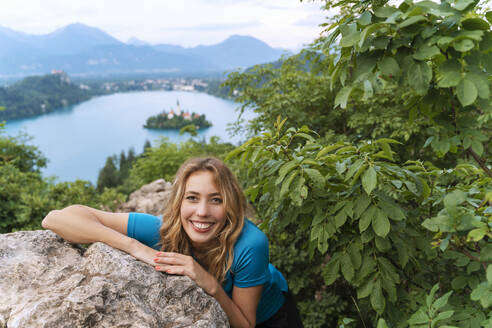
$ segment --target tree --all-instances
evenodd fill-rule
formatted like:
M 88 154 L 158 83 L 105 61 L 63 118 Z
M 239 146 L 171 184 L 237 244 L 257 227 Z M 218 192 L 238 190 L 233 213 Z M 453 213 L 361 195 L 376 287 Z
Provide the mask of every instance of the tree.
M 409 327 L 446 326 L 475 327 L 491 325 L 492 277 L 491 250 L 492 180 L 489 173 L 491 119 L 489 59 L 492 51 L 490 24 L 475 12 L 475 2 L 461 0 L 454 2 L 404 2 L 398 8 L 369 2 L 363 12 L 351 11 L 331 27 L 332 34 L 319 40 L 314 47 L 315 53 L 304 66 L 275 68 L 260 67 L 254 72 L 232 75 L 226 85 L 240 93 L 239 100 L 259 113 L 258 124 L 250 127 L 258 134 L 229 154 L 228 158 L 237 167 L 250 201 L 256 206 L 259 219 L 272 240 L 281 242 L 291 255 L 305 258 L 302 269 L 287 273 L 294 276 L 296 291 L 302 303 L 324 298 L 318 291 L 333 289 L 342 299 L 338 304 L 355 304 L 356 311 L 345 305 L 338 313 L 341 325 Z M 287 251 L 272 247 L 273 262 L 281 267 L 290 267 L 282 257 Z M 332 326 L 333 322 L 316 321 L 316 315 L 302 307 L 305 320 L 313 320 L 313 326 Z M 323 284 L 315 289 L 309 286 L 315 274 L 323 276 Z M 346 122 L 335 126 L 328 120 L 331 114 L 335 120 L 345 115 Z M 318 121 L 326 122 L 318 133 L 303 125 L 317 126 Z M 272 113 L 288 116 L 288 120 L 272 120 Z M 314 104 L 315 115 L 306 115 L 308 104 Z M 317 101 L 301 100 L 305 91 Z M 313 88 L 328 96 L 314 97 L 317 93 Z M 309 84 L 324 79 L 325 85 Z M 323 97 L 329 106 L 318 103 Z M 290 249 L 286 241 L 293 243 L 295 249 Z M 334 310 L 328 301 L 326 309 Z M 338 48 L 334 56 L 328 53 Z M 486 13 L 490 22 L 492 13 Z
M 424 146 L 430 146 L 441 157 L 450 152 L 472 157 L 491 178 L 492 173 L 486 164 L 491 152 L 491 131 L 485 127 L 492 120 L 492 106 L 490 102 L 491 85 L 488 78 L 492 73 L 492 32 L 489 23 L 473 11 L 475 2 L 462 0 L 454 4 L 445 0 L 439 4 L 425 1 L 417 3 L 406 1 L 399 7 L 385 6 L 366 11 L 359 16 L 346 16 L 338 23 L 333 25 L 334 30 L 325 42 L 327 47 L 340 36 L 340 58 L 332 68 L 333 83 L 339 82 L 342 86 L 335 99 L 335 105 L 346 108 L 351 97 L 368 97 L 383 90 L 406 90 L 400 96 L 406 99 L 400 103 L 408 112 L 410 120 L 421 115 L 430 122 L 428 130 L 430 135 Z M 492 12 L 486 16 L 492 22 Z

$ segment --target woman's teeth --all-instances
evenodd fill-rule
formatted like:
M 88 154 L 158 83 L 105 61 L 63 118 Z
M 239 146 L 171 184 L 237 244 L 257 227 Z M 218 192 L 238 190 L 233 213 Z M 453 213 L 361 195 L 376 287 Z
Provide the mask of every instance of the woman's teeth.
M 192 224 L 199 229 L 206 229 L 213 225 L 213 223 L 203 223 L 191 221 Z

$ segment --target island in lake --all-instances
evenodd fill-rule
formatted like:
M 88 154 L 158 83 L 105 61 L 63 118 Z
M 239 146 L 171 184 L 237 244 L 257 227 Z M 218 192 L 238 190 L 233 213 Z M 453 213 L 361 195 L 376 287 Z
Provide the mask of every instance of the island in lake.
M 186 126 L 190 125 L 194 125 L 198 129 L 207 128 L 213 125 L 208 121 L 206 119 L 204 114 L 200 115 L 194 112 L 190 114 L 189 111 L 182 111 L 178 99 L 176 106 L 176 111 L 171 108 L 170 112 L 163 111 L 157 115 L 149 117 L 146 122 L 144 126 L 145 128 L 154 129 L 180 129 Z

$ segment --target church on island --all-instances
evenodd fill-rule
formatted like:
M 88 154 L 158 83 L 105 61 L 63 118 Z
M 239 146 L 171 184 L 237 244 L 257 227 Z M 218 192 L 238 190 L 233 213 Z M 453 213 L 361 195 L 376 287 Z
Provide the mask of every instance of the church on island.
M 171 108 L 170 113 L 166 113 L 166 111 L 162 111 L 161 115 L 167 116 L 169 120 L 174 118 L 176 116 L 180 116 L 185 120 L 190 121 L 193 119 L 197 119 L 201 116 L 199 114 L 193 113 L 193 117 L 189 112 L 190 111 L 182 111 L 180 105 L 179 100 L 178 98 L 176 105 L 176 113 L 171 106 Z
M 206 119 L 204 114 L 200 115 L 196 113 L 190 113 L 187 109 L 186 111 L 182 110 L 178 98 L 175 109 L 171 108 L 169 112 L 164 111 L 157 115 L 148 118 L 144 127 L 151 129 L 180 129 L 188 125 L 194 125 L 196 129 L 200 129 L 210 127 L 212 124 L 208 121 Z

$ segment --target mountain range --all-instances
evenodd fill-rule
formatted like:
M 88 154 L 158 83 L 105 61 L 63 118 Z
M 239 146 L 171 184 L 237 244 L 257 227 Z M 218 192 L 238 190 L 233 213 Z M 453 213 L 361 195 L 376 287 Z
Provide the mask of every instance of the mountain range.
M 285 50 L 273 48 L 261 40 L 248 36 L 233 35 L 222 42 L 214 45 L 204 45 L 187 48 L 177 45 L 166 44 L 152 45 L 134 38 L 125 43 L 113 37 L 100 29 L 77 23 L 61 28 L 49 34 L 41 35 L 33 35 L 20 32 L 0 26 L 0 77 L 19 77 L 47 73 L 54 69 L 63 70 L 70 75 L 79 76 L 143 73 L 211 73 L 240 68 L 244 68 L 254 65 L 278 60 Z

